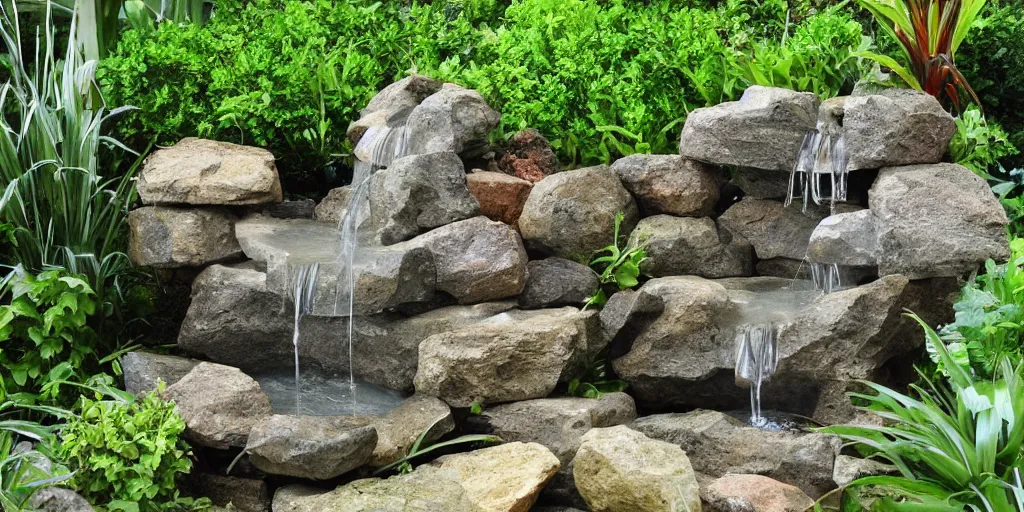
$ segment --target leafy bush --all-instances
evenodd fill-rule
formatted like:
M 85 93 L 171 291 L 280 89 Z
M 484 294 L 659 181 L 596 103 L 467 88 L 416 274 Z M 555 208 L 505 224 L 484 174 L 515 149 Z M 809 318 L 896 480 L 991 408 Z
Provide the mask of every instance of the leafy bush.
M 55 445 L 54 427 L 44 426 L 35 422 L 18 419 L 13 415 L 21 412 L 14 402 L 7 401 L 0 404 L 0 510 L 7 512 L 20 512 L 29 509 L 28 504 L 33 494 L 41 488 L 58 484 L 70 479 L 71 475 L 64 466 L 53 460 L 52 449 Z M 35 444 L 31 449 L 25 449 L 24 445 L 19 446 L 23 440 Z
M 620 229 L 625 215 L 620 212 L 615 216 L 613 243 L 606 247 L 598 250 L 589 264 L 592 269 L 598 272 L 600 286 L 595 294 L 588 298 L 585 307 L 600 306 L 607 302 L 608 294 L 604 288 L 608 284 L 620 290 L 630 289 L 638 285 L 642 264 L 646 258 L 646 254 L 643 241 L 634 236 L 630 237 L 624 247 L 619 248 L 620 240 Z
M 95 400 L 82 396 L 79 415 L 73 417 L 61 428 L 59 453 L 75 471 L 70 483 L 90 502 L 101 506 L 101 510 L 136 512 L 149 512 L 175 510 L 201 510 L 209 507 L 207 500 L 194 500 L 180 496 L 176 488 L 176 478 L 191 472 L 190 448 L 180 437 L 186 424 L 174 411 L 174 404 L 161 399 L 158 395 L 162 388 L 137 401 L 131 396 L 97 395 Z
M 1008 139 L 1008 135 L 999 124 L 993 121 L 986 121 L 982 115 L 980 110 L 976 108 L 969 108 L 960 115 L 956 120 L 957 131 L 950 143 L 949 150 L 953 161 L 965 166 L 986 179 L 992 179 L 990 172 L 999 167 L 999 161 L 1008 156 L 1019 154 L 1018 150 Z

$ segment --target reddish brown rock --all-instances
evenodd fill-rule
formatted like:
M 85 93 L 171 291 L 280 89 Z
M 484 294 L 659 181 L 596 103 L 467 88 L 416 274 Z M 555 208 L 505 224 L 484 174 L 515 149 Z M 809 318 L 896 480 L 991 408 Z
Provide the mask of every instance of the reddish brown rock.
M 803 512 L 814 505 L 814 501 L 798 488 L 761 475 L 745 474 L 730 474 L 716 480 L 707 487 L 704 498 L 710 512 Z
M 529 181 L 498 172 L 484 171 L 477 171 L 467 175 L 467 183 L 471 194 L 476 198 L 480 205 L 481 214 L 493 220 L 516 226 L 524 205 L 534 185 Z
M 510 146 L 498 162 L 498 168 L 503 172 L 534 183 L 561 170 L 559 163 L 549 142 L 537 131 L 533 129 L 526 129 L 515 134 L 509 141 Z

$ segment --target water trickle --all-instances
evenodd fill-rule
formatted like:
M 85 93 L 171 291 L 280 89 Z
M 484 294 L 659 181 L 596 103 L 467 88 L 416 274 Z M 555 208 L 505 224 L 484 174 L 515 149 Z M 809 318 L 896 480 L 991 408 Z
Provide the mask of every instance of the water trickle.
M 750 423 L 754 426 L 765 426 L 768 422 L 761 412 L 761 391 L 763 384 L 767 383 L 775 372 L 778 362 L 777 342 L 778 334 L 778 327 L 772 323 L 747 325 L 738 328 L 735 341 L 736 351 L 736 357 L 735 376 L 737 383 L 749 385 L 750 389 L 751 414 Z
M 300 336 L 300 326 L 302 317 L 312 312 L 316 280 L 319 269 L 319 263 L 303 264 L 296 269 L 292 285 L 292 299 L 295 307 L 294 312 L 293 344 L 294 352 L 294 372 L 297 408 L 300 401 L 299 391 L 300 387 L 300 358 L 299 354 Z
M 837 290 L 842 286 L 841 281 L 839 264 L 824 264 L 811 262 L 810 267 L 812 281 L 816 290 L 826 294 L 832 293 L 833 291 Z
M 818 205 L 827 201 L 833 214 L 838 201 L 846 201 L 848 182 L 848 157 L 842 132 L 835 127 L 831 127 L 820 121 L 816 129 L 808 132 L 805 136 L 795 165 L 791 172 L 788 196 L 784 205 L 789 206 L 795 198 L 802 199 L 802 209 L 806 211 L 811 200 Z

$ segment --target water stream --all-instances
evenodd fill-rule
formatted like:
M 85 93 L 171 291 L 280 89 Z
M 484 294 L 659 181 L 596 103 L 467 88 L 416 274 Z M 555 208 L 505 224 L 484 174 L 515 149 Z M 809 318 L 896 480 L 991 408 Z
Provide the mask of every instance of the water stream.
M 774 373 L 778 363 L 777 341 L 778 337 L 778 325 L 770 323 L 741 326 L 738 330 L 736 338 L 736 359 L 735 374 L 737 381 L 749 383 L 751 409 L 750 424 L 759 427 L 764 426 L 769 422 L 761 413 L 761 391 L 763 384 L 767 383 Z
M 300 363 L 299 359 L 300 327 L 302 317 L 312 312 L 316 281 L 319 269 L 319 263 L 305 263 L 297 268 L 293 279 L 292 296 L 294 307 L 293 345 L 294 351 L 294 372 L 296 396 L 295 395 L 296 408 L 301 407 L 301 399 L 299 395 L 300 383 Z
M 790 205 L 794 199 L 802 199 L 802 209 L 806 211 L 811 201 L 820 206 L 827 201 L 833 214 L 837 203 L 847 199 L 848 176 L 848 157 L 842 132 L 836 133 L 820 120 L 816 129 L 808 132 L 804 138 L 796 164 L 790 173 L 789 194 L 785 202 L 786 207 Z
M 810 263 L 811 279 L 816 290 L 823 293 L 828 294 L 840 289 L 842 285 L 839 265 L 834 263 L 830 264 L 816 263 Z

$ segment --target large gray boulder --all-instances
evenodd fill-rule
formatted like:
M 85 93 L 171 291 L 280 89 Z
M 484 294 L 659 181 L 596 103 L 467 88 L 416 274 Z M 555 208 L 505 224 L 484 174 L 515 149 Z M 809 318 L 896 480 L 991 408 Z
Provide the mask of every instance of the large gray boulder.
M 377 433 L 376 445 L 368 464 L 373 467 L 382 467 L 397 461 L 408 454 L 423 432 L 427 431 L 423 443 L 432 443 L 454 430 L 455 422 L 448 405 L 434 397 L 419 394 L 415 394 L 400 405 L 383 416 L 373 419 L 371 424 Z
M 694 469 L 687 454 L 676 445 L 650 438 L 641 433 L 623 426 L 594 429 L 585 434 L 573 464 L 576 485 L 590 509 L 611 512 L 673 512 L 681 510 L 701 511 L 700 492 Z
M 185 138 L 173 146 L 154 151 L 145 161 L 138 179 L 137 189 L 143 204 L 246 205 L 282 201 L 282 191 L 273 155 L 264 149 L 196 138 Z
M 138 395 L 157 390 L 159 381 L 163 382 L 168 386 L 172 385 L 190 372 L 200 362 L 192 359 L 143 351 L 132 351 L 121 357 L 120 363 L 126 392 Z
M 370 179 L 370 221 L 374 225 L 377 237 L 383 245 L 389 245 L 409 239 L 428 230 L 478 215 L 480 210 L 478 201 L 470 194 L 462 161 L 455 153 L 446 152 L 407 156 L 393 161 L 389 167 L 375 172 Z
M 559 258 L 552 257 L 541 260 L 535 260 L 528 263 L 527 281 L 523 290 L 519 297 L 519 306 L 525 309 L 531 309 L 571 305 L 576 306 L 583 305 L 597 290 L 600 284 L 597 274 L 586 265 Z
M 368 463 L 379 438 L 369 419 L 364 417 L 300 416 L 274 415 L 260 420 L 252 429 L 245 449 L 253 465 L 266 473 L 318 480 L 332 479 Z
M 611 167 L 626 188 L 636 197 L 642 211 L 647 215 L 666 214 L 684 217 L 703 217 L 711 215 L 718 200 L 721 177 L 701 163 L 674 155 L 659 155 L 635 154 L 620 159 L 613 163 Z
M 402 115 L 407 114 L 429 96 L 440 90 L 443 84 L 439 81 L 422 75 L 413 74 L 389 85 L 377 93 L 360 113 L 360 119 L 352 123 L 347 130 L 347 136 L 354 146 L 356 145 L 368 129 L 374 126 L 384 126 L 391 122 L 397 122 Z
M 462 153 L 477 144 L 486 142 L 490 133 L 497 125 L 500 120 L 500 114 L 489 107 L 483 97 L 475 91 L 446 82 L 442 88 L 422 101 L 409 115 L 406 125 L 409 131 L 408 154 L 424 154 L 444 152 Z
M 743 94 L 740 100 L 694 110 L 687 118 L 681 135 L 680 156 L 716 165 L 727 165 L 788 172 L 794 168 L 805 135 L 815 128 L 818 115 L 818 98 L 812 93 L 799 93 L 787 89 L 751 86 Z
M 165 390 L 164 398 L 174 402 L 176 411 L 186 424 L 185 437 L 191 441 L 203 446 L 220 449 L 245 447 L 251 429 L 263 419 L 271 415 L 271 406 L 268 398 L 261 390 L 257 382 L 237 369 L 227 366 L 205 362 L 199 364 L 188 374 L 176 383 Z
M 419 365 L 414 382 L 417 392 L 439 397 L 454 407 L 468 407 L 475 402 L 489 404 L 547 397 L 560 382 L 566 382 L 580 375 L 586 362 L 601 348 L 595 311 L 581 312 L 574 308 L 568 307 L 554 310 L 516 311 L 501 314 L 460 330 L 433 335 L 422 342 L 419 348 Z
M 436 460 L 430 465 L 456 473 L 470 500 L 484 510 L 510 512 L 529 512 L 541 491 L 559 469 L 559 461 L 546 447 L 535 443 L 512 442 L 469 452 L 447 455 Z
M 433 262 L 436 269 L 436 289 L 452 296 L 461 304 L 469 304 L 506 298 L 518 295 L 525 284 L 528 257 L 519 235 L 511 226 L 479 216 L 435 229 L 402 244 L 396 244 L 395 248 L 425 248 L 433 257 Z
M 242 251 L 234 235 L 235 216 L 228 212 L 211 208 L 192 209 L 163 207 L 144 207 L 131 211 L 128 216 L 129 238 L 128 256 L 135 265 L 169 268 L 200 266 L 212 263 L 241 258 Z
M 705 489 L 704 496 L 707 512 L 804 512 L 813 507 L 816 502 L 796 487 L 759 475 L 731 474 L 715 480 Z
M 933 163 L 940 162 L 956 129 L 954 119 L 941 106 L 935 98 L 922 92 L 905 89 L 887 89 L 876 94 L 846 98 L 843 106 L 842 127 L 848 159 L 848 169 L 874 169 L 891 166 Z
M 593 252 L 613 243 L 616 213 L 622 212 L 625 216 L 619 233 L 623 242 L 638 221 L 638 210 L 633 198 L 623 186 L 615 173 L 606 166 L 597 166 L 563 172 L 546 177 L 535 185 L 525 205 L 519 220 L 520 231 L 527 246 L 534 250 L 580 262 L 588 262 Z
M 987 259 L 1004 260 L 1010 256 L 1005 228 L 1008 220 L 1004 210 L 983 179 L 959 164 L 939 164 L 884 168 L 869 192 L 870 210 L 874 216 L 878 239 L 878 263 L 880 275 L 899 273 L 914 279 L 935 276 L 961 276 L 975 270 Z
M 656 215 L 641 220 L 631 235 L 637 243 L 645 248 L 646 258 L 641 265 L 642 273 L 652 277 L 660 277 L 676 275 L 696 275 L 709 278 L 748 276 L 753 273 L 753 250 L 751 244 L 727 231 L 719 229 L 711 218 L 691 218 Z
M 877 239 L 874 216 L 871 210 L 861 210 L 856 212 L 840 213 L 827 217 L 820 222 L 811 235 L 807 251 L 807 260 L 816 263 L 838 264 L 844 266 L 867 267 L 874 266 L 877 262 Z
M 804 213 L 797 207 L 785 208 L 782 202 L 749 198 L 745 198 L 729 208 L 718 220 L 720 227 L 748 241 L 752 244 L 758 258 L 763 260 L 781 257 L 798 260 L 802 260 L 806 256 L 808 241 L 812 233 L 824 215 L 812 210 Z
M 317 489 L 295 485 L 278 488 L 273 501 L 273 512 L 321 512 L 334 511 L 357 512 L 486 512 L 475 504 L 461 484 L 458 473 L 429 466 L 421 466 L 411 473 L 386 479 L 372 478 L 357 480 L 325 493 Z
M 752 427 L 723 413 L 709 410 L 697 410 L 687 413 L 662 414 L 639 418 L 630 427 L 649 437 L 677 445 L 687 453 L 696 471 L 710 477 L 717 478 L 730 474 L 757 474 L 799 487 L 810 496 L 816 498 L 835 487 L 832 481 L 833 466 L 842 444 L 838 438 L 815 433 L 807 433 L 790 430 L 772 431 Z

